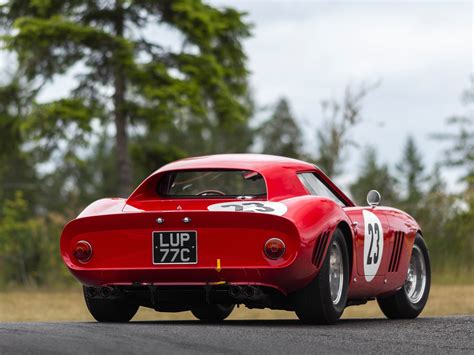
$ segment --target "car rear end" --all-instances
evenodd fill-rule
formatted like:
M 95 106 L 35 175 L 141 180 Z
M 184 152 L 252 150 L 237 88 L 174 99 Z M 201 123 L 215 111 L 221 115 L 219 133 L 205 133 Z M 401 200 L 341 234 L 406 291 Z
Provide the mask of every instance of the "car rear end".
M 61 250 L 64 261 L 75 277 L 90 288 L 97 297 L 112 297 L 120 293 L 127 292 L 141 299 L 141 303 L 159 309 L 166 303 L 172 308 L 192 302 L 229 302 L 268 306 L 276 302 L 275 308 L 285 308 L 283 298 L 315 273 L 313 269 L 303 267 L 303 261 L 297 257 L 301 247 L 301 240 L 295 224 L 286 217 L 270 213 L 247 212 L 234 206 L 261 206 L 266 199 L 261 187 L 236 185 L 226 176 L 225 185 L 219 186 L 216 176 L 221 177 L 220 173 L 206 170 L 191 174 L 174 176 L 175 182 L 170 182 L 170 175 L 164 174 L 148 181 L 138 189 L 125 204 L 119 199 L 115 203 L 125 205 L 120 212 L 104 214 L 84 214 L 67 225 L 61 237 Z M 244 182 L 252 181 L 258 184 L 259 174 L 250 171 L 238 171 Z M 200 181 L 193 190 L 188 186 L 198 174 L 207 174 L 208 186 Z M 231 207 L 223 211 L 209 211 L 208 206 L 225 203 Z M 222 196 L 216 192 L 195 195 L 195 191 L 217 191 L 226 193 Z M 186 191 L 186 195 L 178 195 L 178 191 Z M 185 297 L 188 301 L 179 301 L 180 297 Z M 163 190 L 163 183 L 168 186 Z

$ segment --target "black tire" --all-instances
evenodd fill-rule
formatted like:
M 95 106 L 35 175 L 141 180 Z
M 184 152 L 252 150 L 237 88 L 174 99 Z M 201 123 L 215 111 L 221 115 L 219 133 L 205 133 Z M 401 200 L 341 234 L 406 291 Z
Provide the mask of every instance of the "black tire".
M 429 294 L 431 282 L 431 269 L 429 253 L 425 243 L 421 235 L 417 234 L 414 244 L 413 249 L 417 248 L 421 251 L 421 255 L 424 257 L 426 276 L 426 281 L 421 297 L 418 301 L 414 302 L 408 297 L 405 285 L 394 294 L 386 297 L 380 297 L 376 299 L 382 311 L 388 319 L 412 319 L 417 317 L 423 310 L 427 302 Z M 412 250 L 412 258 L 414 252 Z
M 235 306 L 234 304 L 230 305 L 216 304 L 209 304 L 206 305 L 195 307 L 191 309 L 192 314 L 197 318 L 202 321 L 211 322 L 216 322 L 221 321 L 227 318 L 232 312 Z
M 116 322 L 121 323 L 130 321 L 136 313 L 138 311 L 139 305 L 129 301 L 125 298 L 113 299 L 109 299 L 91 298 L 87 291 L 87 287 L 84 285 L 83 290 L 85 302 L 90 313 L 98 322 Z
M 317 324 L 334 324 L 341 316 L 346 305 L 349 279 L 349 260 L 346 242 L 343 234 L 340 229 L 336 229 L 331 240 L 325 259 L 318 275 L 303 289 L 297 292 L 293 296 L 293 300 L 295 311 L 299 319 L 304 323 Z M 343 272 L 342 291 L 338 302 L 334 304 L 331 297 L 330 284 L 330 254 L 331 248 L 336 244 L 339 246 L 343 263 Z

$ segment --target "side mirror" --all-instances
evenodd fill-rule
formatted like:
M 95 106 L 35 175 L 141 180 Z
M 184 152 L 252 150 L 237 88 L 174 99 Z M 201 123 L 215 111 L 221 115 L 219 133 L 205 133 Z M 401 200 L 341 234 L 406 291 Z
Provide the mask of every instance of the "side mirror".
M 379 192 L 376 190 L 370 190 L 367 195 L 367 201 L 369 205 L 373 207 L 378 206 L 381 200 L 381 196 Z

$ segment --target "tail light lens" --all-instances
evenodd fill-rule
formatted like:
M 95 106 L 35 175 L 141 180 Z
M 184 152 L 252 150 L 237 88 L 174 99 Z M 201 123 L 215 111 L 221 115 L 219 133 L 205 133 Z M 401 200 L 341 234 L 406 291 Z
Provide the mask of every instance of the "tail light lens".
M 285 244 L 281 239 L 277 238 L 270 238 L 265 244 L 264 248 L 264 252 L 267 258 L 274 260 L 281 258 L 284 254 L 286 250 L 286 248 Z
M 73 249 L 72 254 L 76 260 L 82 263 L 84 263 L 90 260 L 92 256 L 92 247 L 89 242 L 82 240 L 76 243 Z

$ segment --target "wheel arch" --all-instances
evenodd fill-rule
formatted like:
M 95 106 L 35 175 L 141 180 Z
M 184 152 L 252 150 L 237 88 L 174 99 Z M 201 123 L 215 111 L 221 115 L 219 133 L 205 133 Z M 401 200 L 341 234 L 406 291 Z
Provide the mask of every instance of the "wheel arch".
M 348 249 L 349 263 L 349 275 L 352 275 L 353 265 L 354 256 L 353 249 L 353 237 L 351 229 L 349 225 L 346 221 L 342 221 L 338 223 L 337 228 L 341 230 L 343 234 Z
M 354 269 L 355 256 L 354 258 L 353 233 L 351 227 L 351 221 L 347 214 L 342 207 L 329 198 L 318 196 L 307 195 L 303 196 L 295 197 L 283 201 L 288 208 L 288 211 L 285 217 L 291 220 L 299 231 L 300 235 L 302 248 L 300 256 L 304 255 L 304 261 L 309 260 L 315 267 L 311 278 L 317 277 L 323 262 L 327 256 L 330 243 L 336 229 L 340 229 L 347 244 L 349 261 L 349 273 L 351 276 Z M 307 282 L 311 282 L 309 276 Z

